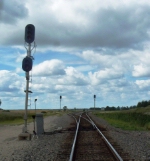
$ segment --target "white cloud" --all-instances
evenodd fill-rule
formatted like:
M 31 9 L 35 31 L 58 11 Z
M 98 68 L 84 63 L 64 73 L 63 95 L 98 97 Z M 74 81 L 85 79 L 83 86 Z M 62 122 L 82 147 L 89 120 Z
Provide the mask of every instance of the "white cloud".
M 47 60 L 39 64 L 34 66 L 33 71 L 33 76 L 45 76 L 60 75 L 64 75 L 65 73 L 64 69 L 64 65 L 62 61 L 55 59 L 51 60 Z
M 132 47 L 137 48 L 139 44 L 145 42 L 149 40 L 148 32 L 149 30 L 148 25 L 150 20 L 148 15 L 149 11 L 149 2 L 146 2 L 142 5 L 135 2 L 119 2 L 116 0 L 111 2 L 111 3 L 107 1 L 99 3 L 99 0 L 89 1 L 82 1 L 82 2 L 78 0 L 74 1 L 64 1 L 60 0 L 56 1 L 53 0 L 49 1 L 45 0 L 36 2 L 32 0 L 29 0 L 25 2 L 21 2 L 17 0 L 14 1 L 19 4 L 11 8 L 14 11 L 18 11 L 18 16 L 11 15 L 16 18 L 11 20 L 15 22 L 17 20 L 16 26 L 3 25 L 0 31 L 3 38 L 1 40 L 1 44 L 5 44 L 20 45 L 23 43 L 24 36 L 24 30 L 25 26 L 29 23 L 34 23 L 36 30 L 36 34 L 35 38 L 37 43 L 39 47 L 55 47 L 55 49 L 59 47 L 63 48 L 97 48 L 101 47 L 114 48 L 125 48 Z M 28 11 L 28 14 L 25 12 L 20 13 L 20 10 L 16 10 L 16 8 L 20 4 L 24 11 Z M 24 18 L 18 20 L 17 17 L 25 15 Z M 8 8 L 8 4 L 4 2 L 4 7 Z M 5 32 L 7 32 L 9 36 L 6 36 Z
M 20 68 L 16 68 L 16 73 L 23 73 L 23 70 Z
M 25 53 L 26 54 L 22 54 L 18 52 L 17 55 L 16 62 L 19 63 L 17 62 L 22 62 L 23 58 L 24 58 L 28 55 Z
M 69 85 L 74 85 L 78 86 L 87 85 L 89 82 L 87 77 L 82 74 L 82 73 L 77 71 L 75 68 L 71 67 L 68 67 L 64 70 L 66 71 L 66 75 L 63 77 L 58 79 L 58 83 L 60 84 Z
M 16 95 L 17 93 L 23 91 L 25 83 L 21 77 L 15 73 L 5 70 L 0 70 L 1 79 L 0 80 L 0 91 L 11 92 L 12 92 L 11 94 L 13 95 L 15 91 Z
M 114 53 L 110 54 L 105 54 L 105 52 L 109 52 L 109 50 L 107 51 L 103 51 L 95 52 L 91 50 L 87 50 L 89 51 L 83 51 L 83 53 L 79 54 L 78 55 L 83 58 L 83 59 L 99 69 L 108 68 L 118 68 L 123 71 L 126 71 L 126 69 L 127 68 L 127 70 L 130 66 L 130 64 L 127 66 L 128 61 L 130 60 L 134 61 L 134 55 L 129 52 L 123 53 L 124 52 L 115 53 L 115 50 Z M 124 67 L 126 67 L 125 69 Z
M 137 77 L 150 76 L 150 71 L 148 67 L 142 64 L 138 64 L 140 65 L 135 65 L 134 67 L 134 71 L 132 72 L 133 76 Z
M 84 72 L 94 70 L 94 67 L 90 65 L 81 65 L 77 67 L 76 68 L 77 71 Z
M 150 75 L 149 69 L 150 51 L 149 43 L 150 3 L 148 0 L 139 0 L 141 1 L 131 0 L 122 1 L 114 0 L 110 1 L 88 0 L 45 0 L 41 1 L 29 0 L 24 1 L 16 0 L 9 1 L 7 0 L 0 0 L 0 33 L 1 37 L 0 42 L 0 54 L 1 58 L 0 65 L 1 69 L 8 69 L 0 71 L 1 77 L 0 84 L 0 88 L 4 95 L 8 97 L 16 96 L 16 99 L 11 99 L 11 101 L 15 101 L 22 96 L 21 92 L 24 90 L 26 80 L 23 72 L 21 68 L 21 64 L 22 60 L 25 55 L 24 42 L 24 30 L 26 25 L 30 23 L 35 24 L 35 39 L 37 46 L 37 51 L 36 65 L 33 65 L 33 72 L 32 83 L 33 97 L 40 99 L 42 103 L 38 105 L 45 106 L 49 103 L 52 107 L 58 103 L 59 107 L 59 94 L 63 95 L 64 106 L 68 104 L 72 105 L 76 102 L 82 106 L 85 101 L 87 107 L 93 106 L 93 93 L 100 99 L 99 106 L 103 104 L 112 103 L 119 105 L 118 102 L 123 105 L 124 103 L 129 104 L 136 102 L 141 97 L 141 91 L 144 93 L 141 98 L 148 98 L 147 94 L 148 92 L 149 80 L 143 80 Z M 141 81 L 137 77 L 143 77 Z M 55 51 L 57 52 L 55 57 Z M 15 73 L 10 71 L 15 71 Z
M 106 69 L 98 71 L 99 72 L 93 72 L 95 73 L 89 72 L 89 76 L 93 85 L 97 85 L 105 82 L 105 83 L 109 80 L 118 79 L 123 77 L 123 75 L 122 70 L 121 72 L 118 68 L 117 70 L 115 69 L 107 69 L 106 67 Z
M 139 87 L 141 89 L 149 89 L 150 87 L 150 80 L 136 80 L 136 82 L 135 82 Z
M 133 75 L 135 77 L 148 77 L 150 76 L 150 72 L 149 70 L 150 66 L 149 62 L 150 56 L 149 52 L 150 52 L 149 48 L 144 49 L 143 51 L 137 52 L 135 56 L 136 56 L 136 61 L 133 66 L 132 76 Z
M 0 16 L 1 22 L 8 24 L 11 23 L 9 24 L 13 23 L 12 24 L 16 23 L 16 21 L 22 18 L 25 18 L 28 14 L 28 10 L 25 6 L 25 2 L 24 1 L 14 0 L 8 1 L 10 0 L 1 0 L 0 5 Z

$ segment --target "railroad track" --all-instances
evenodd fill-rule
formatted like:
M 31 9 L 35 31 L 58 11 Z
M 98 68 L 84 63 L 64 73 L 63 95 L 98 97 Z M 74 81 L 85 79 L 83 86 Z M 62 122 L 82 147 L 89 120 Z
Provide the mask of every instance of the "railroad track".
M 95 123 L 91 119 L 86 112 L 82 114 L 69 114 L 70 116 L 74 118 L 75 122 L 72 127 L 72 128 L 68 129 L 70 134 L 66 140 L 64 145 L 62 148 L 63 150 L 59 152 L 58 160 L 78 161 L 125 161 L 130 160 L 125 158 L 127 157 L 124 153 L 124 159 L 122 158 L 116 150 L 106 138 L 102 132 L 101 129 L 103 130 L 103 128 L 99 127 L 97 127 Z

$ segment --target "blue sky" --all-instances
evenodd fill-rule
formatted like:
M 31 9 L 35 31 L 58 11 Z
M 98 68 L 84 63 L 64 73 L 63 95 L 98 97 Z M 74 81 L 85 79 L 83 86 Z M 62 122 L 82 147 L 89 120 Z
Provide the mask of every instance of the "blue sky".
M 31 72 L 32 80 L 30 87 L 33 93 L 30 100 L 31 104 L 30 108 L 34 108 L 34 99 L 37 99 L 37 108 L 49 109 L 56 108 L 60 109 L 60 94 L 62 97 L 62 107 L 66 106 L 69 108 L 88 108 L 94 105 L 93 95 L 96 94 L 96 107 L 115 106 L 130 106 L 135 105 L 140 101 L 150 99 L 150 62 L 149 64 L 150 56 L 150 2 L 147 0 L 139 0 L 138 2 L 134 0 L 121 1 L 115 0 L 109 1 L 91 0 L 56 0 L 46 0 L 40 1 L 28 0 L 24 1 L 16 0 L 1 0 L 0 3 L 0 59 L 0 98 L 2 102 L 1 108 L 8 109 L 24 109 L 25 103 L 25 95 L 24 91 L 26 86 L 25 72 L 22 69 L 22 60 L 27 54 L 24 44 L 24 38 L 25 26 L 32 23 L 35 27 L 35 36 L 36 50 L 34 49 L 31 54 L 34 58 L 33 68 Z

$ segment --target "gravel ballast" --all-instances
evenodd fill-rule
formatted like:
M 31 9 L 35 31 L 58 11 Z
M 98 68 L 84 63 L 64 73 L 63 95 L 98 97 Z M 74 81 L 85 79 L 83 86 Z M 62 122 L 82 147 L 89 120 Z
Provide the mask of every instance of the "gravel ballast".
M 130 155 L 130 157 L 136 161 L 150 161 L 150 132 L 146 131 L 130 131 L 122 130 L 118 128 L 116 128 L 108 124 L 105 120 L 92 115 L 91 115 L 94 120 L 99 123 L 103 125 L 107 130 L 111 138 L 118 143 L 118 144 L 124 151 Z
M 39 134 L 38 139 L 32 139 L 31 141 L 23 140 L 18 141 L 18 136 L 22 129 L 23 125 L 15 126 L 0 126 L 0 161 L 51 161 L 55 161 L 59 153 L 60 150 L 61 152 L 61 147 L 63 143 L 69 134 L 67 133 L 57 131 L 57 129 L 65 129 L 69 127 L 73 120 L 71 117 L 66 114 L 60 117 L 56 116 L 51 116 L 44 119 L 44 126 L 45 132 L 49 134 L 50 135 L 40 135 Z M 91 115 L 94 119 L 98 123 L 103 125 L 107 130 L 111 138 L 118 143 L 119 146 L 126 152 L 130 155 L 130 157 L 136 161 L 139 161 L 150 160 L 150 132 L 138 131 L 125 131 L 111 126 L 104 120 L 95 116 Z M 32 132 L 33 126 L 33 122 L 28 125 L 29 132 L 33 133 Z

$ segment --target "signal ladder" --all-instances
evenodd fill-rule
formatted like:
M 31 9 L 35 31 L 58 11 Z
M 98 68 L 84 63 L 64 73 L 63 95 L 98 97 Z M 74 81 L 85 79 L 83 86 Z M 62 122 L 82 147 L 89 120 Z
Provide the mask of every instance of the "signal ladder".
M 27 106 L 28 106 L 28 110 L 30 108 L 31 109 L 31 95 L 33 93 L 31 89 L 31 84 L 32 84 L 32 73 L 31 74 L 29 78 L 29 88 L 28 88 L 28 105 Z M 26 90 L 23 91 L 26 92 Z M 32 72 L 32 71 L 31 71 Z
M 31 89 L 32 77 L 30 81 L 29 79 L 30 86 L 29 84 L 28 95 L 28 105 L 26 106 L 30 107 L 31 110 L 31 96 L 32 92 Z M 23 91 L 26 92 L 26 90 Z
M 31 91 L 31 92 L 27 93 L 29 94 L 28 97 L 28 110 L 30 108 L 31 111 L 31 95 L 32 93 L 31 87 L 32 81 L 32 75 L 30 76 L 29 85 L 29 91 Z
M 27 91 L 31 91 L 27 93 L 29 94 L 28 97 L 28 110 L 30 108 L 31 111 L 31 94 L 33 93 L 31 89 L 32 81 L 32 69 L 31 72 L 30 70 L 31 74 L 29 78 L 29 90 Z M 32 56 L 31 55 L 31 59 L 34 60 L 34 57 Z

